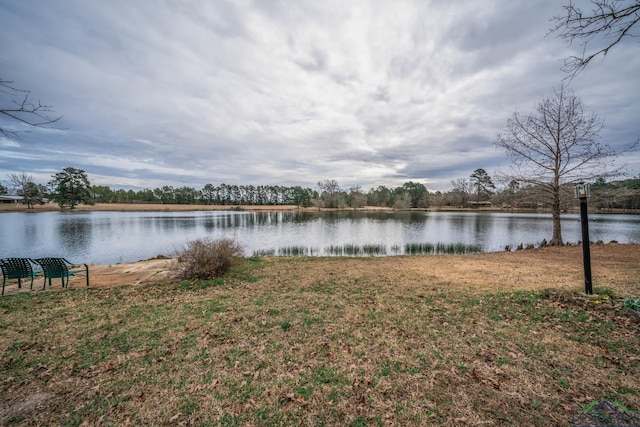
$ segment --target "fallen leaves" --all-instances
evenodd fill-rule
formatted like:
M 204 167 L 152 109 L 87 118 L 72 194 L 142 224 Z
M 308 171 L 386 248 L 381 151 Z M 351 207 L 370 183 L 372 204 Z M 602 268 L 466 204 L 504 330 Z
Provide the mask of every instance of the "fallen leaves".
M 290 402 L 300 404 L 298 405 L 304 406 L 308 405 L 308 402 L 301 396 L 297 395 L 294 393 L 286 393 L 284 397 L 284 401 L 286 402 Z
M 210 383 L 206 384 L 192 384 L 189 388 L 189 393 L 192 394 L 207 390 L 208 391 L 214 390 L 218 385 L 219 382 L 218 379 L 213 379 Z

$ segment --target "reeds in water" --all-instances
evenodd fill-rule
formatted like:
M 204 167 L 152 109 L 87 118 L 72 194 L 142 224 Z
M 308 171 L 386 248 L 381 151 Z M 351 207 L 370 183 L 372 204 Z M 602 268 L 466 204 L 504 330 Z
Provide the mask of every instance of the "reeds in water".
M 481 252 L 482 246 L 478 245 L 459 243 L 409 243 L 404 246 L 404 255 L 450 254 L 462 254 L 477 253 Z M 356 244 L 345 244 L 343 245 L 331 245 L 324 248 L 324 254 L 328 256 L 348 256 L 352 257 L 365 256 L 387 256 L 387 246 L 384 244 L 366 244 L 361 246 Z M 253 256 L 263 257 L 270 256 L 284 256 L 288 257 L 305 256 L 318 256 L 320 252 L 319 248 L 294 245 L 290 246 L 281 247 L 277 250 L 273 249 L 259 250 L 253 252 Z M 390 251 L 391 255 L 402 255 L 403 247 L 399 245 L 392 245 Z
M 347 244 L 343 245 L 332 245 L 325 248 L 326 253 L 331 256 L 382 256 L 387 254 L 386 245 L 380 244 L 366 244 L 362 246 L 354 244 Z
M 405 254 L 411 255 L 424 254 L 429 254 L 434 253 L 435 249 L 434 245 L 430 243 L 407 243 L 405 246 Z
M 387 254 L 387 250 L 386 245 L 380 244 L 367 244 L 362 246 L 362 251 L 365 255 L 372 256 L 383 256 Z
M 252 256 L 257 257 L 271 257 L 276 255 L 276 253 L 275 249 L 262 249 L 253 251 Z
M 302 256 L 317 256 L 319 253 L 318 248 L 302 246 L 292 245 L 294 246 L 287 246 L 278 248 L 277 250 L 273 248 L 267 249 L 256 250 L 253 252 L 253 256 L 260 257 L 287 256 L 287 257 Z
M 287 246 L 279 248 L 278 253 L 279 256 L 306 256 L 310 254 L 309 247 L 301 246 Z
M 405 254 L 411 255 L 426 254 L 464 254 L 477 253 L 481 252 L 481 245 L 458 243 L 440 243 L 442 242 L 434 244 L 428 243 L 409 243 L 405 245 Z

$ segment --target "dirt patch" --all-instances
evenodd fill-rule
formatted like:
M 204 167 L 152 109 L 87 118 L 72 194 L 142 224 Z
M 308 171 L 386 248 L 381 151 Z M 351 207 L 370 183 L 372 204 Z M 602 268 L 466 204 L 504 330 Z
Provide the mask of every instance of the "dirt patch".
M 91 266 L 91 282 L 90 286 L 100 287 L 104 287 L 128 285 L 153 284 L 164 283 L 173 279 L 173 274 L 175 270 L 176 259 L 166 258 L 141 261 L 134 263 L 125 263 L 105 266 L 97 265 Z
M 0 408 L 0 423 L 4 423 L 20 421 L 21 419 L 30 416 L 31 414 L 45 409 L 53 399 L 54 395 L 50 393 L 36 393 L 25 397 L 25 398 L 9 406 Z

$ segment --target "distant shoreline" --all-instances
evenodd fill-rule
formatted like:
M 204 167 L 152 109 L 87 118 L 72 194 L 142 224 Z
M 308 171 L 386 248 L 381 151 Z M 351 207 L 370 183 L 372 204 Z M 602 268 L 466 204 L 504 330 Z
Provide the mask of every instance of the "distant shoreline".
M 492 207 L 465 208 L 446 206 L 435 206 L 423 208 L 397 209 L 385 207 L 367 206 L 360 208 L 338 208 L 301 207 L 294 205 L 203 205 L 181 204 L 169 204 L 119 203 L 98 203 L 94 205 L 79 205 L 72 209 L 63 209 L 62 211 L 111 211 L 134 212 L 177 212 L 200 211 L 287 211 L 310 212 L 353 211 L 385 211 L 389 212 L 400 211 L 445 212 L 497 212 L 520 213 L 550 213 L 549 209 L 527 209 Z M 22 212 L 27 213 L 52 212 L 61 211 L 60 207 L 53 203 L 37 205 L 32 209 L 28 209 L 26 205 L 10 203 L 0 203 L 0 213 Z M 607 210 L 593 211 L 593 213 L 622 214 L 640 214 L 638 210 L 611 209 Z M 579 209 L 574 208 L 567 213 L 577 213 Z
M 294 205 L 206 205 L 184 204 L 163 204 L 125 203 L 98 203 L 94 205 L 78 205 L 73 210 L 67 209 L 63 211 L 117 211 L 140 212 L 170 212 L 193 211 L 298 211 L 302 212 L 335 211 L 396 211 L 396 209 L 386 207 L 366 206 L 362 208 L 348 208 L 336 209 L 312 207 L 301 207 Z M 56 204 L 35 205 L 33 209 L 28 209 L 25 205 L 7 204 L 0 204 L 0 213 L 5 212 L 41 212 L 62 211 Z M 479 208 L 475 209 L 467 208 L 452 208 L 447 210 L 486 211 L 503 211 L 502 208 Z M 424 211 L 446 210 L 437 207 L 408 209 L 405 210 Z
M 169 212 L 192 211 L 272 211 L 295 210 L 317 210 L 317 208 L 299 208 L 291 205 L 271 206 L 248 206 L 226 205 L 203 205 L 181 204 L 164 204 L 124 203 L 97 203 L 94 205 L 79 205 L 72 209 L 60 209 L 57 204 L 49 203 L 51 204 L 37 205 L 32 209 L 28 209 L 25 205 L 7 204 L 0 204 L 0 212 L 40 212 L 63 211 L 118 211 L 141 212 Z

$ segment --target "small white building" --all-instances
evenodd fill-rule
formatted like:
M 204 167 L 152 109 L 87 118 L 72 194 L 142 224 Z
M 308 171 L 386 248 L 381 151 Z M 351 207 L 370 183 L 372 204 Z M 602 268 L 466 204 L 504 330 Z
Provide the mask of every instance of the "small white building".
M 0 203 L 12 203 L 16 204 L 21 203 L 23 202 L 23 198 L 22 196 L 4 195 L 0 195 Z

